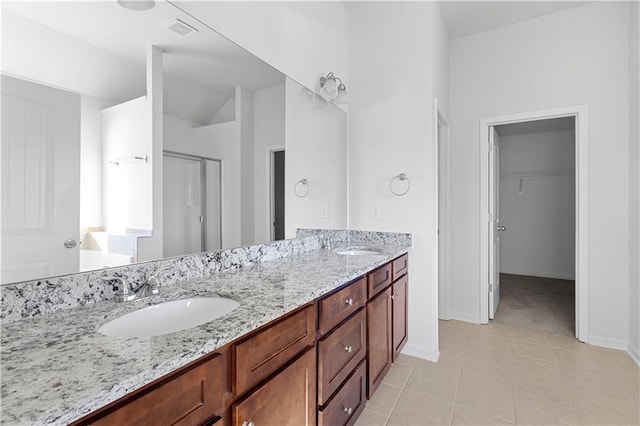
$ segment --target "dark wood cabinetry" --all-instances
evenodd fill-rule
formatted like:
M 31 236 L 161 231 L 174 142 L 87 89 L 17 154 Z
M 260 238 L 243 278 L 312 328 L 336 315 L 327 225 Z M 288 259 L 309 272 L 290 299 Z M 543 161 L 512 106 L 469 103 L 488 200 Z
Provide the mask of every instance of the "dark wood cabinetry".
M 315 426 L 316 420 L 315 390 L 316 386 L 316 364 L 315 349 L 311 348 L 272 378 L 252 392 L 248 396 L 232 405 L 232 426 L 288 425 Z
M 333 292 L 273 321 L 204 357 L 76 421 L 72 425 L 138 425 L 161 424 L 223 426 L 302 425 L 353 425 L 407 341 L 408 255 L 403 255 Z

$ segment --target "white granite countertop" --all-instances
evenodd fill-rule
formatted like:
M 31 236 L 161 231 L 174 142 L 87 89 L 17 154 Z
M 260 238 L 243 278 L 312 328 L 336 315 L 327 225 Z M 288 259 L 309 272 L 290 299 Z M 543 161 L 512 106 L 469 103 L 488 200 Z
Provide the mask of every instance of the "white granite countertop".
M 26 424 L 67 424 L 180 367 L 358 277 L 407 251 L 408 247 L 386 245 L 381 255 L 342 256 L 327 250 L 312 251 L 162 287 L 160 296 L 125 303 L 105 302 L 95 303 L 43 316 L 2 325 L 1 387 L 1 423 L 9 425 Z M 145 306 L 195 296 L 227 297 L 239 301 L 241 306 L 225 316 L 201 326 L 165 335 L 148 338 L 118 338 L 103 336 L 95 330 L 106 321 Z

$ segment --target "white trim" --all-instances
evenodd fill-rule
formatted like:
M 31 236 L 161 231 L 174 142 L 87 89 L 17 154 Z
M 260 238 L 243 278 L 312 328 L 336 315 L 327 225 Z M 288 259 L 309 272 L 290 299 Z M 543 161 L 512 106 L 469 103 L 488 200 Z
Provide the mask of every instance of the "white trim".
M 529 272 L 523 271 L 519 271 L 501 270 L 500 273 L 505 274 L 525 276 L 535 277 L 556 279 L 567 280 L 575 280 L 575 276 L 573 276 L 562 274 L 546 273 L 527 271 Z
M 480 176 L 480 209 L 479 213 L 480 223 L 480 286 L 480 318 L 482 323 L 488 323 L 488 251 L 489 247 L 488 234 L 488 180 L 489 176 L 488 159 L 484 154 L 488 152 L 488 139 L 489 127 L 497 125 L 573 116 L 576 120 L 576 240 L 575 248 L 576 252 L 576 337 L 582 342 L 590 342 L 593 337 L 588 334 L 588 291 L 589 287 L 588 276 L 588 166 L 588 105 L 583 105 L 572 106 L 529 112 L 481 118 L 479 122 Z
M 627 348 L 627 352 L 639 367 L 640 365 L 640 350 L 634 346 L 630 343 L 629 343 Z
M 450 320 L 450 296 L 449 273 L 450 254 L 449 249 L 450 244 L 449 239 L 449 169 L 448 165 L 449 155 L 449 119 L 439 106 L 437 98 L 435 98 L 434 105 L 435 118 L 434 123 L 435 161 L 435 172 L 434 187 L 436 203 L 434 210 L 435 229 L 441 231 L 435 235 L 435 251 L 437 255 L 435 261 L 435 282 L 438 288 L 438 319 Z
M 410 345 L 408 342 L 401 352 L 401 353 L 434 362 L 437 362 L 440 354 L 437 350 L 435 351 L 427 350 L 421 347 Z
M 628 341 L 621 339 L 617 339 L 595 335 L 590 335 L 588 342 L 590 345 L 602 347 L 619 350 L 626 351 L 628 348 Z

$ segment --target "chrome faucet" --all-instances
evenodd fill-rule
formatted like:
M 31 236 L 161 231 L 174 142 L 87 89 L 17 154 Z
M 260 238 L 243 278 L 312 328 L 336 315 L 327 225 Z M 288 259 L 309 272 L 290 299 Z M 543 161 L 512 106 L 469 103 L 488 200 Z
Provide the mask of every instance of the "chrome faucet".
M 118 285 L 118 290 L 115 296 L 115 302 L 124 302 L 148 297 L 159 294 L 161 283 L 158 276 L 161 272 L 168 270 L 170 268 L 163 268 L 158 270 L 146 279 L 145 281 L 134 289 L 128 282 L 126 277 L 112 276 L 103 277 L 102 281 L 111 283 L 115 281 Z

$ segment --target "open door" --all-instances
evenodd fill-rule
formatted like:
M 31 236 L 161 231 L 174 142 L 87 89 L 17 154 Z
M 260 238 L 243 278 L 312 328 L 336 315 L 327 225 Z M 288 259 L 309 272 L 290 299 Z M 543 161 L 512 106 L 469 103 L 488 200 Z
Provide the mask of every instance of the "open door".
M 498 141 L 499 137 L 494 126 L 489 126 L 489 220 L 488 224 L 489 228 L 489 239 L 490 243 L 489 254 L 489 319 L 494 319 L 499 304 L 500 298 L 499 246 L 500 240 L 499 236 L 500 232 L 506 229 L 500 225 L 499 216 L 499 145 Z
M 1 279 L 3 283 L 13 282 L 79 272 L 79 255 L 80 139 L 80 95 L 2 75 L 2 225 L 1 242 L 2 246 Z

